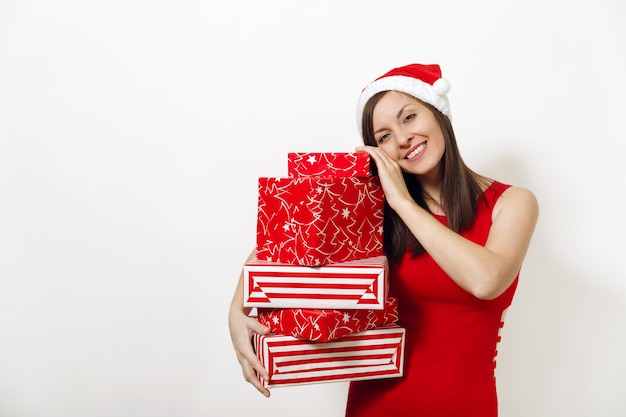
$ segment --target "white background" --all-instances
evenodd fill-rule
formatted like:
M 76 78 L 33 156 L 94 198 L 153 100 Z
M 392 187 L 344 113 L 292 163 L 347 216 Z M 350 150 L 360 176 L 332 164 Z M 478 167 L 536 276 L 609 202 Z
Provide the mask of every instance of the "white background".
M 501 416 L 626 416 L 626 297 L 624 171 L 626 72 L 626 3 L 620 0 L 570 1 L 282 1 L 84 1 L 0 0 L 0 417 L 177 417 L 270 415 L 343 416 L 346 383 L 275 389 L 268 400 L 243 381 L 227 331 L 227 310 L 243 260 L 255 244 L 257 176 L 286 176 L 286 153 L 292 151 L 352 151 L 359 143 L 353 111 L 361 88 L 388 69 L 413 62 L 439 63 L 452 86 L 450 96 L 455 130 L 466 162 L 478 172 L 534 190 L 542 207 L 539 223 L 503 333 L 497 368 Z

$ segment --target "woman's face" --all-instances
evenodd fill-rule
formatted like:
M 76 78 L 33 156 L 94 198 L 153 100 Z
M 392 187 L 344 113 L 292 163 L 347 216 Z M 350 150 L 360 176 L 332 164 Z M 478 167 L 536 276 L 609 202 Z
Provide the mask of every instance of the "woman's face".
M 431 110 L 424 105 L 421 101 L 409 95 L 391 90 L 379 100 L 373 111 L 373 124 L 374 138 L 377 144 L 389 157 L 397 162 L 403 171 L 421 176 L 434 172 L 439 165 L 445 149 L 445 140 L 439 124 Z

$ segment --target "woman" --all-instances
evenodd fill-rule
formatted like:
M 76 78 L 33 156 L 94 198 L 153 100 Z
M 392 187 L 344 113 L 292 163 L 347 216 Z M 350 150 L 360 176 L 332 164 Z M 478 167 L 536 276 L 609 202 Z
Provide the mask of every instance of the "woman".
M 534 195 L 528 190 L 503 184 L 473 172 L 462 161 L 450 121 L 450 111 L 447 95 L 449 84 L 442 78 L 439 66 L 413 64 L 393 69 L 371 83 L 363 90 L 357 106 L 357 118 L 365 146 L 358 149 L 369 153 L 375 163 L 386 198 L 384 249 L 391 263 L 390 294 L 398 298 L 400 325 L 406 328 L 405 375 L 397 378 L 352 382 L 349 389 L 346 416 L 496 417 L 498 412 L 495 376 L 495 358 L 505 311 L 511 303 L 517 284 L 518 276 L 538 217 L 538 206 Z M 267 374 L 252 353 L 249 340 L 252 332 L 266 333 L 267 329 L 254 320 L 246 317 L 242 308 L 242 288 L 238 288 L 232 304 L 229 320 L 234 345 L 246 379 L 269 397 L 269 393 L 255 378 L 255 370 L 263 376 Z

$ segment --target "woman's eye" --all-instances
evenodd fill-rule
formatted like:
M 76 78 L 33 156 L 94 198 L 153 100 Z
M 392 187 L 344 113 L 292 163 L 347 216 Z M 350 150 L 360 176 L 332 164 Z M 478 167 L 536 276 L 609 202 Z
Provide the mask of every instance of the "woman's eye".
M 389 133 L 386 133 L 382 135 L 378 138 L 378 143 L 382 143 L 384 141 L 389 137 Z
M 409 114 L 404 118 L 404 122 L 408 122 L 415 118 L 416 114 Z

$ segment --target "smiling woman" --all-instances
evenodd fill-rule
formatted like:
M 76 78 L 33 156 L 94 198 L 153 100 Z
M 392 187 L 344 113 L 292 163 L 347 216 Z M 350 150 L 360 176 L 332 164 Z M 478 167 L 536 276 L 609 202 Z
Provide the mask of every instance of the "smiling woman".
M 392 70 L 369 85 L 363 92 L 357 109 L 364 146 L 375 161 L 386 198 L 384 245 L 392 266 L 390 291 L 398 297 L 400 322 L 407 330 L 407 356 L 406 375 L 401 379 L 352 382 L 350 386 L 346 416 L 403 416 L 407 415 L 496 417 L 498 413 L 494 370 L 497 345 L 505 311 L 511 304 L 517 285 L 518 274 L 530 242 L 538 214 L 537 202 L 530 191 L 501 183 L 475 173 L 466 166 L 460 155 L 450 120 L 450 110 L 446 94 L 450 87 L 437 65 L 412 64 Z
M 538 215 L 538 205 L 531 191 L 495 181 L 470 170 L 461 158 L 450 120 L 450 110 L 447 95 L 450 85 L 442 76 L 438 65 L 411 64 L 390 71 L 367 86 L 363 91 L 357 107 L 357 117 L 364 144 L 359 150 L 369 153 L 375 164 L 385 196 L 384 251 L 390 262 L 390 294 L 398 298 L 399 324 L 406 329 L 406 361 L 404 377 L 350 382 L 346 416 L 437 416 L 494 417 L 498 414 L 495 376 L 495 357 L 504 315 L 514 296 L 520 269 L 530 243 Z M 242 280 L 241 276 L 229 313 L 231 337 L 246 380 L 267 396 L 271 395 L 255 376 L 267 377 L 267 372 L 255 356 L 250 344 L 250 336 L 254 333 L 265 334 L 270 330 L 249 316 L 242 303 Z

